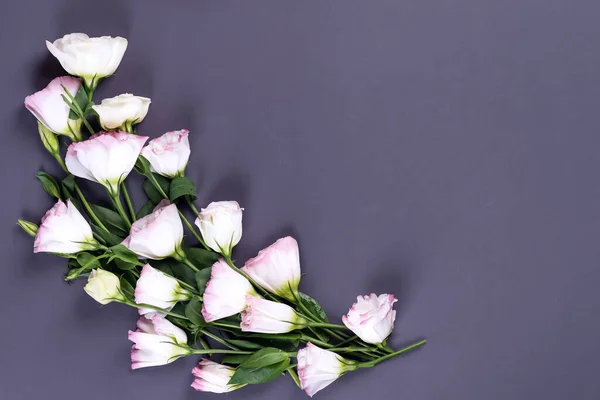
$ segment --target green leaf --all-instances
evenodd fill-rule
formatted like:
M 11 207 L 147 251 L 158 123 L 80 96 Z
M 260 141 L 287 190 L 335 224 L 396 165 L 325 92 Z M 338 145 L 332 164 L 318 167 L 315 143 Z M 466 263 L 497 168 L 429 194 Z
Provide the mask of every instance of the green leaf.
M 81 252 L 77 254 L 77 258 L 76 259 L 78 263 L 83 269 L 83 270 L 99 268 L 101 267 L 101 265 L 97 257 L 89 253 L 85 252 Z
M 147 175 L 150 171 L 150 164 L 148 160 L 144 157 L 140 155 L 137 160 L 134 169 L 139 173 L 143 175 Z
M 227 342 L 234 346 L 238 347 L 245 350 L 256 350 L 261 349 L 265 346 L 263 346 L 257 343 L 245 340 L 235 339 L 228 339 Z
M 118 279 L 120 279 L 120 284 L 121 290 L 125 296 L 129 299 L 130 299 L 134 298 L 134 294 L 135 292 L 133 287 L 125 277 L 122 276 Z
M 192 197 L 192 201 L 197 199 L 196 186 L 194 182 L 190 179 L 186 177 L 176 177 L 171 181 L 170 188 L 169 196 L 171 201 L 174 201 L 179 198 L 183 196 L 188 196 Z
M 184 252 L 186 256 L 197 268 L 202 269 L 211 267 L 220 257 L 217 253 L 200 248 L 183 248 Z
M 318 302 L 309 296 L 303 293 L 299 293 L 301 301 L 306 308 L 310 311 L 312 315 L 320 321 L 326 323 L 328 322 L 327 316 L 325 312 Z
M 255 384 L 264 383 L 272 380 L 279 376 L 290 364 L 290 360 L 288 354 L 276 348 L 264 348 L 251 355 L 241 363 L 229 382 L 230 385 L 251 384 Z
M 196 284 L 197 290 L 198 288 L 199 295 L 203 295 L 206 288 L 206 285 L 210 278 L 212 269 L 211 268 L 207 268 L 195 273 L 195 278 Z
M 127 263 L 139 265 L 140 263 L 138 260 L 137 255 L 122 244 L 120 244 L 110 247 L 110 250 L 113 255 L 111 258 L 117 258 Z
M 66 199 L 70 199 L 80 209 L 81 209 L 78 205 L 79 202 L 76 196 L 75 185 L 75 181 L 73 175 L 69 175 L 67 178 L 63 179 L 61 183 L 62 193 L 62 198 L 66 200 Z
M 136 215 L 136 219 L 140 219 L 144 217 L 152 212 L 155 206 L 155 204 L 150 200 L 148 200 L 140 209 L 137 213 Z
M 44 190 L 50 195 L 58 199 L 62 198 L 61 197 L 61 191 L 59 185 L 53 177 L 47 173 L 43 171 L 39 171 L 36 175 L 38 179 L 41 183 Z
M 261 368 L 270 365 L 278 363 L 286 359 L 289 359 L 289 356 L 284 352 L 276 348 L 263 348 L 253 354 L 244 362 L 242 366 L 246 368 Z
M 87 93 L 86 93 L 83 85 L 81 85 L 78 91 L 74 97 L 75 102 L 79 107 L 82 111 L 86 110 L 87 105 L 88 101 Z M 70 119 L 74 120 L 79 119 L 79 116 L 71 109 L 69 116 L 69 120 Z
M 148 178 L 144 181 L 143 188 L 149 199 L 156 205 L 164 198 L 160 193 L 154 186 L 152 182 Z M 152 174 L 155 179 L 166 195 L 170 194 L 169 193 L 169 188 L 170 184 L 167 179 L 157 174 Z
M 240 364 L 250 356 L 248 355 L 241 355 L 238 354 L 234 355 L 228 355 L 224 357 L 221 361 L 221 363 L 227 364 L 231 364 L 236 365 Z
M 126 262 L 118 258 L 113 259 L 113 261 L 119 269 L 124 271 L 131 270 L 137 267 L 137 264 Z
M 112 227 L 117 231 L 113 232 L 118 235 L 126 235 L 130 232 L 126 224 L 118 213 L 107 208 L 98 205 L 90 204 L 91 209 L 107 228 Z
M 97 234 L 106 242 L 108 246 L 113 246 L 117 245 L 123 241 L 123 239 L 118 236 L 117 236 L 110 232 L 108 232 L 101 228 L 93 224 L 92 224 Z
M 198 298 L 194 296 L 187 305 L 185 309 L 185 316 L 197 326 L 206 326 L 206 321 L 205 321 L 201 311 L 202 309 L 202 304 Z

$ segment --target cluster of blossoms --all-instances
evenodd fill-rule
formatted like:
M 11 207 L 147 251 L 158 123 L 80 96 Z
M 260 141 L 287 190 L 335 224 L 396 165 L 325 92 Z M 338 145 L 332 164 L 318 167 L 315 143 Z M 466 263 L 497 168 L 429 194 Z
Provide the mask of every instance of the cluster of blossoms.
M 299 291 L 301 271 L 298 243 L 293 237 L 280 238 L 238 269 L 232 258 L 233 249 L 242 238 L 242 209 L 236 201 L 217 201 L 199 210 L 195 207 L 196 187 L 184 174 L 191 154 L 187 129 L 168 132 L 153 140 L 136 133 L 136 126 L 146 118 L 151 102 L 149 98 L 125 94 L 93 104 L 92 97 L 99 81 L 115 72 L 127 47 L 127 39 L 107 37 L 93 38 L 76 32 L 46 45 L 71 76 L 57 77 L 44 89 L 27 97 L 24 104 L 37 119 L 40 136 L 44 145 L 68 175 L 60 182 L 42 171 L 38 175 L 45 190 L 57 199 L 56 203 L 43 217 L 40 225 L 20 220 L 19 224 L 34 237 L 34 252 L 50 252 L 69 259 L 66 280 L 88 277 L 84 290 L 101 305 L 116 302 L 137 308 L 140 315 L 136 331 L 130 331 L 132 369 L 163 365 L 189 355 L 205 355 L 193 370 L 193 389 L 218 393 L 229 392 L 249 384 L 264 383 L 286 372 L 310 397 L 349 371 L 369 367 L 424 343 L 394 352 L 385 344 L 395 321 L 394 296 L 390 294 L 361 296 L 342 319 L 343 325 L 330 323 L 316 301 Z M 136 213 L 124 182 L 134 169 L 147 178 L 143 185 L 149 200 Z M 75 177 L 95 182 L 105 187 L 112 206 L 106 207 L 90 203 L 79 188 Z M 183 248 L 184 225 L 202 247 Z M 70 141 L 63 160 L 57 135 L 65 135 Z M 180 210 L 186 204 L 196 216 L 193 224 Z M 219 364 L 209 358 L 219 354 L 226 355 Z M 90 123 L 95 118 L 103 131 L 97 132 Z M 205 338 L 215 340 L 220 346 L 212 349 Z M 290 358 L 297 358 L 297 366 L 291 366 Z

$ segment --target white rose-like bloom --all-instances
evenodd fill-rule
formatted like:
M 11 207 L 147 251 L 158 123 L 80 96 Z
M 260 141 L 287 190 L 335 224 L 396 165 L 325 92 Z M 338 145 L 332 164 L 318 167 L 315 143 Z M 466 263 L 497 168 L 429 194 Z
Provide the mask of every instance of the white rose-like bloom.
M 256 257 L 248 260 L 242 270 L 253 279 L 256 283 L 269 292 L 275 294 L 293 302 L 296 300 L 301 275 L 298 244 L 294 238 L 288 236 L 277 240 L 274 244 L 260 251 Z
M 333 352 L 322 349 L 308 342 L 304 348 L 299 350 L 297 354 L 298 365 L 297 370 L 301 384 L 301 388 L 311 397 L 316 393 L 332 383 L 346 372 L 357 368 L 356 362 L 348 360 Z
M 83 33 L 70 33 L 56 40 L 52 43 L 46 41 L 47 48 L 58 60 L 64 69 L 70 74 L 83 77 L 88 87 L 95 87 L 99 79 L 112 75 L 120 64 L 128 44 L 127 39 L 120 37 L 113 38 L 109 36 L 95 37 L 91 38 L 87 35 Z
M 195 368 L 191 371 L 195 378 L 191 386 L 191 387 L 200 392 L 227 393 L 245 386 L 244 384 L 240 385 L 229 385 L 228 383 L 235 372 L 234 368 L 217 363 L 203 358 Z
M 307 321 L 296 313 L 294 309 L 285 304 L 259 298 L 248 296 L 246 300 L 247 306 L 241 315 L 242 319 L 240 326 L 242 332 L 266 333 L 271 334 L 286 333 L 296 329 L 301 329 L 306 327 Z
M 66 167 L 73 175 L 102 184 L 113 194 L 118 193 L 118 187 L 126 178 L 133 168 L 142 148 L 148 137 L 140 136 L 123 132 L 101 132 L 92 136 L 87 140 L 70 144 L 65 159 Z
M 122 301 L 126 300 L 120 289 L 120 280 L 114 273 L 100 269 L 91 270 L 87 283 L 84 287 L 84 289 L 88 295 L 98 302 L 103 305 L 107 304 L 113 301 Z
M 151 319 L 142 316 L 137 322 L 137 330 L 134 332 L 129 330 L 128 339 L 134 343 L 131 353 L 132 369 L 164 365 L 174 361 L 180 357 L 189 354 L 189 350 L 178 346 L 187 346 L 187 337 L 184 331 L 178 327 L 174 325 L 164 317 L 155 313 Z
M 343 323 L 361 339 L 365 342 L 375 344 L 381 343 L 391 334 L 396 316 L 396 312 L 393 308 L 393 304 L 397 301 L 392 294 L 383 294 L 378 296 L 372 293 L 370 296 L 359 296 L 347 314 L 342 317 Z
M 158 260 L 173 256 L 179 252 L 183 238 L 183 226 L 176 205 L 171 203 L 167 200 L 163 200 L 157 205 L 152 213 L 134 222 L 131 227 L 130 235 L 121 243 L 142 258 L 146 258 Z
M 175 306 L 177 302 L 189 300 L 193 295 L 187 290 L 182 288 L 179 282 L 175 279 L 154 268 L 150 264 L 146 264 L 143 268 L 135 288 L 135 302 L 138 304 L 146 304 L 160 308 L 169 311 Z M 140 308 L 138 311 L 142 315 L 158 312 L 156 310 Z
M 183 175 L 191 153 L 188 136 L 189 132 L 186 128 L 182 130 L 167 132 L 161 136 L 152 140 L 143 148 L 141 153 L 143 157 L 149 161 L 151 167 L 151 171 L 170 178 Z
M 231 250 L 240 241 L 242 234 L 242 214 L 243 210 L 236 201 L 232 201 L 211 202 L 206 208 L 202 208 L 195 222 L 199 228 L 206 244 L 212 249 L 227 257 L 231 255 Z
M 65 88 L 74 98 L 81 87 L 81 79 L 68 76 L 54 78 L 44 89 L 26 97 L 24 103 L 26 108 L 47 128 L 54 133 L 68 136 L 73 140 L 81 139 L 80 129 L 82 121 L 78 119 L 73 120 L 69 118 L 70 108 L 63 99 L 61 95 L 66 95 Z
M 121 128 L 125 130 L 132 125 L 140 123 L 146 116 L 151 102 L 150 98 L 135 96 L 132 94 L 126 93 L 115 97 L 101 100 L 101 104 L 92 106 L 95 111 L 99 115 L 100 123 L 103 129 L 110 130 Z
M 219 259 L 212 267 L 210 280 L 208 282 L 203 297 L 202 315 L 207 323 L 240 313 L 246 306 L 246 296 L 258 296 L 251 284 L 245 277 L 232 269 L 223 259 Z
M 43 252 L 70 254 L 76 253 L 81 251 L 95 249 L 97 245 L 90 226 L 85 219 L 69 199 L 66 204 L 59 200 L 53 207 L 46 212 L 36 233 L 34 244 L 34 253 Z

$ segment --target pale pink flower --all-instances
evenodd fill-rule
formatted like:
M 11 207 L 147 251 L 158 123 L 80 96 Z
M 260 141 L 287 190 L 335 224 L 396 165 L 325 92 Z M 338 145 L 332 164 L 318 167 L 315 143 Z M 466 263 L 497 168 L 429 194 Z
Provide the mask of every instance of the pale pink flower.
M 213 250 L 227 257 L 231 254 L 232 248 L 240 241 L 242 234 L 242 209 L 237 202 L 232 201 L 211 202 L 206 208 L 202 208 L 195 222 L 199 228 L 206 244 Z
M 297 354 L 298 365 L 297 370 L 301 384 L 301 388 L 311 397 L 316 393 L 332 383 L 346 372 L 357 368 L 356 362 L 348 360 L 333 352 L 322 349 L 308 342 L 304 348 L 299 350 Z
M 97 248 L 97 243 L 94 238 L 91 228 L 89 224 L 69 199 L 65 204 L 59 199 L 53 207 L 46 212 L 37 231 L 34 242 L 34 253 L 45 252 L 71 254 L 86 250 L 91 250 Z
M 124 132 L 101 132 L 91 136 L 88 140 L 72 143 L 68 148 L 65 160 L 67 168 L 73 175 L 99 183 L 103 185 L 115 195 L 118 191 L 118 187 L 126 178 L 133 168 L 142 148 L 148 137 L 131 134 Z
M 207 284 L 203 297 L 203 302 L 202 313 L 206 322 L 210 322 L 234 315 L 243 311 L 246 307 L 246 296 L 257 296 L 250 282 L 243 276 L 229 267 L 224 259 L 220 259 L 212 266 L 211 277 Z
M 171 203 L 167 200 L 163 200 L 157 205 L 152 213 L 134 222 L 131 227 L 130 234 L 122 243 L 122 244 L 141 257 L 158 260 L 173 256 L 180 250 L 181 245 L 183 238 L 183 226 L 176 205 Z
M 132 369 L 163 365 L 167 364 L 174 361 L 180 357 L 189 354 L 190 350 L 187 347 L 187 337 L 184 331 L 178 327 L 174 325 L 164 317 L 155 313 L 150 320 L 143 316 L 138 319 L 136 331 L 129 331 L 128 335 L 128 339 L 134 343 L 131 352 Z
M 141 153 L 143 157 L 149 161 L 151 167 L 151 171 L 170 178 L 183 175 L 191 153 L 188 136 L 189 132 L 186 128 L 181 130 L 168 132 L 157 138 L 152 140 L 143 148 Z
M 181 287 L 180 283 L 174 278 L 154 268 L 150 264 L 146 264 L 142 269 L 141 273 L 135 288 L 135 302 L 138 304 L 147 304 L 164 310 L 169 311 L 175 306 L 177 302 L 189 300 L 192 296 L 189 291 Z M 142 315 L 156 312 L 156 310 L 150 309 L 140 308 L 138 312 Z
M 195 378 L 191 386 L 194 389 L 201 392 L 226 393 L 240 388 L 246 385 L 233 385 L 227 384 L 235 372 L 234 368 L 217 363 L 203 358 L 195 368 L 191 371 Z
M 256 283 L 269 292 L 275 294 L 293 302 L 297 299 L 298 287 L 300 281 L 301 275 L 298 244 L 294 238 L 288 236 L 277 240 L 275 243 L 260 251 L 257 256 L 247 261 L 242 270 L 248 274 Z
M 62 95 L 66 96 L 65 88 L 74 98 L 81 86 L 81 79 L 68 76 L 54 78 L 44 89 L 26 97 L 24 103 L 26 108 L 47 128 L 54 133 L 68 136 L 72 139 L 80 138 L 80 133 L 81 119 L 69 119 L 70 109 L 67 103 L 63 100 Z
M 246 302 L 247 306 L 242 313 L 242 320 L 240 327 L 243 332 L 270 333 L 268 334 L 286 333 L 296 329 L 301 329 L 305 327 L 307 323 L 305 319 L 297 314 L 294 309 L 285 304 L 251 296 L 247 296 Z
M 367 343 L 378 344 L 384 342 L 391 333 L 395 319 L 396 312 L 393 308 L 393 304 L 397 301 L 392 294 L 386 294 L 378 295 L 372 294 L 368 296 L 359 296 L 347 314 L 342 317 L 343 323 L 360 338 Z

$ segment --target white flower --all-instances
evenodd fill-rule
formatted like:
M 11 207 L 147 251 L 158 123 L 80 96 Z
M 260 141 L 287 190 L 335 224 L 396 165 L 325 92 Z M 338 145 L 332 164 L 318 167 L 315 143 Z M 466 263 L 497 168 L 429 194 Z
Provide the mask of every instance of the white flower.
M 81 85 L 81 79 L 68 76 L 54 78 L 44 89 L 26 97 L 24 102 L 25 106 L 46 128 L 55 133 L 68 136 L 73 140 L 80 139 L 81 135 L 80 131 L 81 119 L 69 119 L 70 112 L 70 108 L 63 99 L 62 95 L 66 96 L 65 89 L 74 97 L 75 97 Z
M 379 296 L 372 294 L 369 296 L 359 296 L 347 314 L 342 317 L 343 323 L 360 338 L 365 342 L 375 344 L 383 343 L 391 333 L 395 319 L 396 313 L 393 309 L 393 304 L 397 301 L 392 294 L 383 294 Z
M 121 61 L 128 44 L 127 40 L 121 37 L 114 37 L 106 36 L 91 38 L 87 35 L 82 33 L 72 33 L 64 36 L 56 40 L 52 43 L 46 41 L 47 48 L 58 60 L 62 66 L 68 73 L 84 78 L 88 87 L 94 88 L 100 78 L 104 78 L 113 74 L 119 65 Z
M 143 148 L 141 153 L 143 157 L 149 161 L 151 167 L 151 171 L 170 178 L 183 175 L 191 153 L 188 136 L 189 132 L 186 128 L 178 131 L 167 132 L 158 138 L 152 140 Z
M 101 100 L 101 104 L 92 106 L 99 116 L 101 126 L 106 130 L 110 130 L 118 128 L 125 130 L 133 124 L 138 124 L 144 119 L 148 112 L 151 99 L 144 97 L 136 96 L 126 93 L 115 97 Z
M 92 136 L 87 140 L 70 144 L 65 159 L 66 167 L 73 175 L 103 184 L 112 194 L 118 193 L 118 187 L 126 178 L 133 168 L 142 148 L 148 137 L 140 136 L 123 132 L 101 132 Z
M 237 202 L 232 201 L 211 202 L 207 207 L 202 209 L 195 222 L 199 228 L 206 244 L 212 249 L 227 257 L 231 255 L 232 248 L 240 241 L 242 234 L 242 209 Z
M 160 315 L 154 314 L 151 319 L 141 316 L 137 323 L 137 330 L 134 332 L 129 330 L 128 339 L 134 343 L 131 353 L 132 369 L 164 365 L 174 361 L 180 357 L 189 354 L 190 350 L 179 346 L 187 346 L 187 337 L 184 331 L 176 326 Z
M 211 277 L 207 284 L 203 297 L 203 304 L 202 313 L 206 322 L 210 322 L 234 315 L 242 311 L 246 306 L 246 296 L 257 296 L 250 282 L 243 276 L 229 267 L 224 259 L 220 259 L 212 266 Z
M 248 296 L 246 300 L 247 306 L 242 313 L 242 320 L 240 327 L 243 332 L 270 333 L 268 334 L 286 333 L 296 329 L 303 329 L 308 322 L 296 313 L 293 308 L 285 304 L 259 298 Z
M 171 203 L 167 200 L 163 200 L 157 205 L 152 213 L 134 222 L 131 227 L 130 234 L 122 243 L 122 244 L 141 257 L 158 260 L 174 256 L 180 249 L 183 238 L 183 227 L 176 205 Z
M 52 208 L 47 211 L 41 221 L 41 225 L 37 231 L 34 242 L 34 253 L 45 252 L 71 254 L 86 250 L 91 250 L 97 248 L 97 243 L 93 237 L 91 227 L 74 205 L 68 199 L 66 204 L 59 200 Z
M 293 302 L 296 300 L 301 276 L 298 245 L 295 239 L 289 236 L 277 240 L 274 244 L 260 251 L 256 257 L 248 260 L 242 270 L 254 280 L 260 286 L 271 293 L 275 294 Z
M 228 383 L 235 372 L 235 369 L 203 358 L 195 368 L 191 371 L 195 378 L 191 386 L 196 390 L 202 392 L 224 393 L 233 391 L 246 385 L 229 385 Z
M 301 388 L 311 397 L 316 393 L 332 383 L 346 372 L 357 368 L 356 362 L 344 358 L 335 353 L 318 347 L 309 342 L 304 348 L 299 350 L 297 354 L 298 365 L 297 369 L 301 384 Z
M 88 282 L 85 286 L 84 289 L 88 295 L 101 304 L 105 305 L 113 301 L 122 301 L 126 300 L 120 289 L 120 282 L 118 277 L 111 272 L 100 269 L 92 270 L 88 278 Z
M 178 301 L 182 301 L 189 300 L 192 296 L 190 292 L 182 288 L 178 281 L 174 278 L 169 276 L 147 264 L 142 268 L 142 270 L 135 289 L 135 302 L 138 304 L 147 304 L 169 311 L 173 308 Z M 138 312 L 142 315 L 157 312 L 152 309 L 146 309 L 140 308 Z

